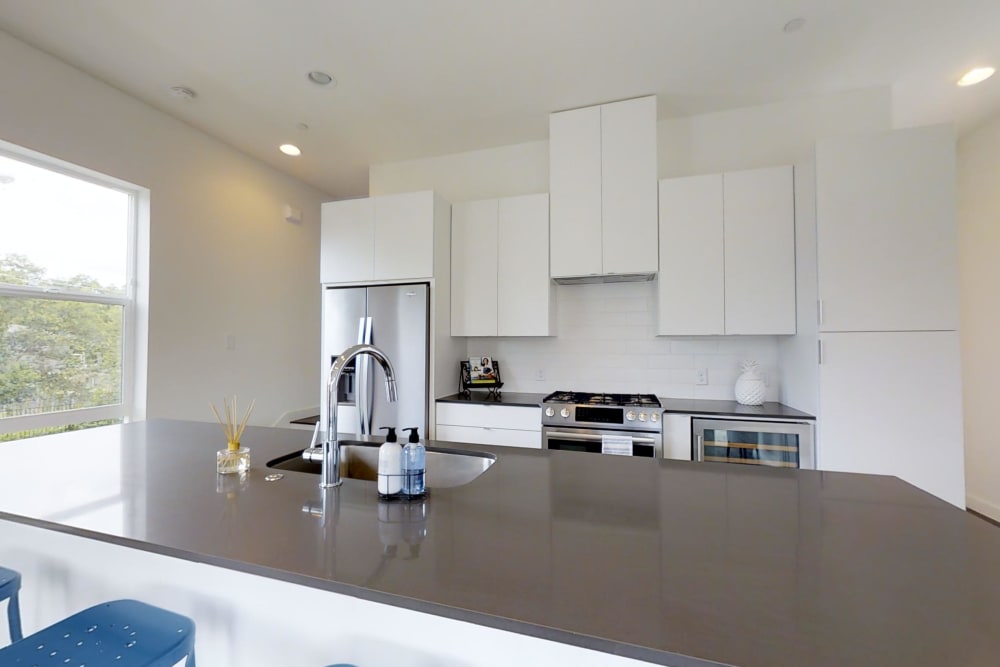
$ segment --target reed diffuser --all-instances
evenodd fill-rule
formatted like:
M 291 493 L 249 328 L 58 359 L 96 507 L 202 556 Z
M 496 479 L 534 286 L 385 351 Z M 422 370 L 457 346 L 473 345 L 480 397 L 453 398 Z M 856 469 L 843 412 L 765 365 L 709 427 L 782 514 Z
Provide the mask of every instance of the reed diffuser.
M 210 406 L 224 432 L 227 440 L 227 447 L 217 451 L 217 472 L 221 474 L 240 473 L 246 472 L 250 466 L 250 448 L 242 447 L 240 440 L 253 409 L 255 401 L 252 400 L 243 417 L 238 420 L 237 402 L 235 394 L 231 403 L 224 399 L 225 422 L 213 403 Z

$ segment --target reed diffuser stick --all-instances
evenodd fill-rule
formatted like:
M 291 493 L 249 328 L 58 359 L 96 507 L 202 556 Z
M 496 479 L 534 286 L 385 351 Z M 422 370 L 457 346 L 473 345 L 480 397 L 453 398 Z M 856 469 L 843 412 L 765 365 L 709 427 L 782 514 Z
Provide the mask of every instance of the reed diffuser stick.
M 255 398 L 251 402 L 242 418 L 238 419 L 237 398 L 234 394 L 231 404 L 225 397 L 223 401 L 225 416 L 224 422 L 214 404 L 210 403 L 211 408 L 226 437 L 229 450 L 236 450 L 240 449 L 240 439 L 246 427 L 255 404 Z

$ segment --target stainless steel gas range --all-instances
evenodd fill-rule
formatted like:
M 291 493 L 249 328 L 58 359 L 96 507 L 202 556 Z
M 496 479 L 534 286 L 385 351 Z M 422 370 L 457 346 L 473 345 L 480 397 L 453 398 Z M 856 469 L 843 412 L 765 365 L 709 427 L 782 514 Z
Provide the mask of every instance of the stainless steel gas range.
M 611 394 L 564 391 L 557 391 L 545 397 L 542 403 L 542 438 L 543 448 L 655 458 L 662 458 L 662 445 L 661 404 L 655 396 L 650 394 Z

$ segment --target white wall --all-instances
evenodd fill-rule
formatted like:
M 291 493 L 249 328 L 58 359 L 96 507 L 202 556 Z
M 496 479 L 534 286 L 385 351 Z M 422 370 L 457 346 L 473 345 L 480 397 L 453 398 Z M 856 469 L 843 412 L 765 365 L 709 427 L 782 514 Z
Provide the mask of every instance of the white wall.
M 1000 249 L 1000 116 L 960 139 L 958 146 L 959 210 L 958 222 L 962 360 L 967 501 L 969 507 L 1000 520 L 1000 441 L 997 437 L 995 416 L 1000 374 L 1000 347 L 997 343 L 997 332 L 1000 328 L 1000 308 L 997 295 L 1000 284 L 1000 263 L 996 260 Z
M 620 391 L 650 391 L 673 397 L 731 398 L 739 359 L 755 358 L 769 373 L 769 400 L 779 400 L 778 339 L 771 337 L 745 338 L 656 339 L 653 335 L 655 284 L 561 286 L 558 291 L 559 335 L 551 339 L 469 339 L 469 354 L 492 353 L 501 361 L 505 390 L 542 392 L 557 389 Z M 892 102 L 889 88 L 877 88 L 658 122 L 658 171 L 661 178 L 795 163 L 811 153 L 817 140 L 833 136 L 881 132 L 892 128 Z M 548 141 L 542 141 L 370 167 L 370 193 L 376 195 L 432 188 L 454 202 L 548 191 Z M 694 369 L 709 368 L 709 386 L 694 385 Z M 535 380 L 537 371 L 542 369 L 545 380 Z
M 207 403 L 238 392 L 242 402 L 258 399 L 252 423 L 269 424 L 286 410 L 317 405 L 316 387 L 319 340 L 319 286 L 318 269 L 319 205 L 327 195 L 283 174 L 0 31 L 0 81 L 4 82 L 0 111 L 0 139 L 149 188 L 150 192 L 150 246 L 147 416 L 213 420 Z M 281 208 L 286 202 L 303 210 L 302 225 L 284 222 Z M 236 336 L 236 350 L 225 350 L 226 335 Z
M 442 156 L 373 165 L 369 169 L 369 192 L 370 196 L 425 190 L 435 190 L 451 203 L 525 194 L 548 192 L 548 141 L 545 140 Z
M 835 95 L 806 98 L 685 118 L 661 120 L 658 125 L 659 167 L 660 178 L 792 164 L 810 152 L 818 140 L 836 136 L 877 133 L 892 129 L 892 96 L 888 86 L 847 92 Z

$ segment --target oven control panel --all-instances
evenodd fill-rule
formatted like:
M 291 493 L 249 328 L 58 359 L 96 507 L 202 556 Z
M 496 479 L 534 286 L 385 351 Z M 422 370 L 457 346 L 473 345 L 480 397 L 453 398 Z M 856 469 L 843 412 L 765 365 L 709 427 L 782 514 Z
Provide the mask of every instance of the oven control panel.
M 660 411 L 635 408 L 598 407 L 577 405 L 565 406 L 554 406 L 550 405 L 543 408 L 543 423 L 549 425 L 580 426 L 623 426 L 636 430 L 659 430 L 661 417 Z

